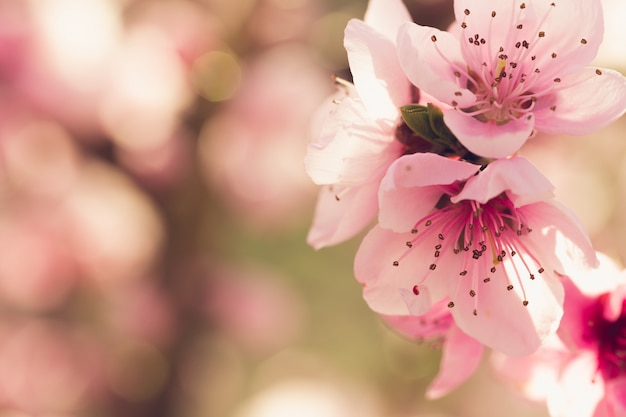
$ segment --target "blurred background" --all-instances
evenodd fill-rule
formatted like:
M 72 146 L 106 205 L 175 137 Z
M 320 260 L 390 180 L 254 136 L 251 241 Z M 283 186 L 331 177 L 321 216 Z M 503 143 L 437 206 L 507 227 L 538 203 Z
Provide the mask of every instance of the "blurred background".
M 302 170 L 312 112 L 333 92 L 332 73 L 350 79 L 342 38 L 347 20 L 364 16 L 366 0 L 0 0 L 0 417 L 45 416 L 144 417 L 389 417 L 502 416 L 547 416 L 542 407 L 524 402 L 501 386 L 486 364 L 468 383 L 444 399 L 426 402 L 422 394 L 439 367 L 438 343 L 416 343 L 394 334 L 367 308 L 352 274 L 352 261 L 360 239 L 316 252 L 304 243 L 318 191 Z M 598 248 L 620 260 L 626 259 L 626 122 L 622 120 L 591 138 L 536 138 L 522 151 L 556 183 L 557 197 L 579 214 Z M 621 0 L 604 0 L 608 32 L 596 64 L 626 71 L 626 4 Z M 453 20 L 451 0 L 406 0 L 417 22 L 444 28 Z

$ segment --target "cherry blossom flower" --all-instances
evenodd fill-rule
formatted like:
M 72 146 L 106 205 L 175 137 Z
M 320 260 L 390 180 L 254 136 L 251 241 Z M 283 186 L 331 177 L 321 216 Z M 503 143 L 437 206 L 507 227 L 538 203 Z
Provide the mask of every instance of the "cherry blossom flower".
M 563 289 L 554 271 L 565 272 L 571 269 L 595 266 L 596 258 L 587 235 L 573 214 L 553 200 L 551 184 L 523 157 L 497 160 L 480 171 L 481 166 L 428 153 L 404 155 L 393 163 L 381 183 L 379 224 L 373 228 L 363 240 L 355 258 L 355 275 L 364 288 L 364 298 L 374 311 L 388 315 L 421 315 L 428 311 L 432 302 L 447 298 L 455 321 L 461 330 L 488 346 L 512 355 L 521 355 L 536 350 L 542 339 L 556 330 L 562 314 Z
M 576 274 L 563 279 L 565 292 L 564 315 L 557 334 L 532 355 L 516 358 L 511 358 L 495 353 L 492 358 L 492 362 L 499 376 L 519 389 L 524 396 L 535 401 L 546 402 L 552 416 L 565 417 L 613 417 L 626 415 L 626 363 L 624 359 L 626 348 L 626 317 L 624 309 L 626 298 L 626 271 L 622 271 L 607 255 L 597 254 L 601 262 L 599 269 L 582 274 Z
M 448 300 L 444 299 L 432 305 L 426 314 L 419 316 L 382 316 L 383 320 L 394 330 L 400 334 L 411 339 L 433 343 L 441 340 L 443 352 L 439 372 L 426 391 L 426 397 L 430 399 L 437 399 L 447 394 L 468 379 L 478 367 L 482 357 L 483 345 L 460 330 L 456 325 L 450 311 L 447 307 Z
M 533 0 L 476 2 L 468 0 L 456 0 L 454 7 L 456 22 L 448 32 L 411 23 L 401 26 L 398 36 L 398 51 L 401 64 L 408 77 L 417 87 L 452 107 L 444 112 L 444 121 L 463 145 L 477 155 L 492 158 L 505 157 L 517 151 L 535 130 L 551 134 L 585 135 L 605 126 L 624 113 L 626 106 L 626 79 L 614 70 L 586 67 L 595 56 L 603 36 L 603 18 L 600 0 L 579 0 L 567 1 Z
M 376 196 L 380 180 L 388 166 L 403 153 L 403 145 L 394 139 L 400 114 L 399 106 L 412 102 L 410 83 L 403 74 L 396 54 L 395 40 L 398 27 L 404 22 L 412 20 L 402 1 L 371 0 L 363 21 L 356 19 L 351 20 L 346 27 L 344 42 L 354 80 L 353 84 L 337 79 L 342 89 L 334 98 L 334 108 L 329 114 L 327 107 L 323 107 L 312 125 L 319 131 L 313 135 L 318 137 L 309 147 L 305 162 L 307 172 L 314 182 L 324 186 L 320 193 L 313 224 L 307 240 L 313 247 L 318 248 L 339 243 L 353 236 L 365 227 L 373 218 L 378 208 Z

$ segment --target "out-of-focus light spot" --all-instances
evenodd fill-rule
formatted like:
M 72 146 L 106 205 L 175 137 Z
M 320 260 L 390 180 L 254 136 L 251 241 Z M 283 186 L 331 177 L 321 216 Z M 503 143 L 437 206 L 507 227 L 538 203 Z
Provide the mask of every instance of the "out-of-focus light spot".
M 137 342 L 129 342 L 115 351 L 107 372 L 109 383 L 113 391 L 125 399 L 132 402 L 143 402 L 154 398 L 162 389 L 169 373 L 169 365 L 161 353 L 151 345 Z
M 366 394 L 372 394 L 367 390 L 362 392 L 356 387 L 326 378 L 315 378 L 295 377 L 280 381 L 254 396 L 235 413 L 235 417 L 339 417 L 349 417 L 353 416 L 368 417 L 379 416 L 377 408 Z
M 36 415 L 45 415 L 56 412 L 62 415 L 67 411 L 75 409 L 83 403 L 91 385 L 95 383 L 98 370 L 98 355 L 93 346 L 83 335 L 53 321 L 43 320 L 26 320 L 13 323 L 3 322 L 0 332 L 0 388 L 0 406 L 9 405 Z
M 233 339 L 248 352 L 256 353 L 262 355 L 277 351 L 293 342 L 302 331 L 304 306 L 297 293 L 288 285 L 290 280 L 264 268 L 225 268 L 217 269 L 214 273 L 215 277 L 209 282 L 207 294 L 203 304 L 210 321 L 224 334 Z
M 150 27 L 137 27 L 127 39 L 112 68 L 111 83 L 104 96 L 101 111 L 102 121 L 116 143 L 123 147 L 137 150 L 159 146 L 170 137 L 174 128 L 177 124 L 179 114 L 188 103 L 191 95 L 185 77 L 185 69 L 176 52 L 162 32 Z
M 115 285 L 118 280 L 132 279 L 144 276 L 152 265 L 164 239 L 163 223 L 150 200 L 134 186 L 130 180 L 109 166 L 101 163 L 92 162 L 86 165 L 82 173 L 80 182 L 66 204 L 70 227 L 68 231 L 77 259 L 86 276 L 96 280 L 103 286 Z
M 214 102 L 218 102 L 226 100 L 232 97 L 238 89 L 241 83 L 242 77 L 242 69 L 238 59 L 232 53 L 224 51 L 212 51 L 201 56 L 194 64 L 192 71 L 193 81 L 198 93 L 208 100 Z
M 103 70 L 109 62 L 111 55 L 117 46 L 121 31 L 120 13 L 116 2 L 105 0 L 62 0 L 48 1 L 30 0 L 41 32 L 40 36 L 44 53 L 48 56 L 50 63 L 64 80 L 77 88 L 90 91 L 101 87 L 99 82 Z
M 0 294 L 4 304 L 14 306 L 33 311 L 45 310 L 57 307 L 66 300 L 67 296 L 74 287 L 77 276 L 71 254 L 59 235 L 41 224 L 44 220 L 39 216 L 29 216 L 23 213 L 14 213 L 23 210 L 23 206 L 17 208 L 12 212 L 4 212 L 0 220 Z
M 5 167 L 9 180 L 14 188 L 37 195 L 57 196 L 62 192 L 68 190 L 78 174 L 79 166 L 79 156 L 72 139 L 62 127 L 53 123 L 33 120 L 16 129 L 3 138 L 2 145 Z

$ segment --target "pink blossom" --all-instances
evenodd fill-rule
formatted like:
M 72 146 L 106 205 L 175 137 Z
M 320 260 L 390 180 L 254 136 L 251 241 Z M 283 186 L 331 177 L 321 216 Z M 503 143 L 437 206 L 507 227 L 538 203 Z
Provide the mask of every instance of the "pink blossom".
M 626 416 L 626 363 L 623 356 L 626 346 L 626 317 L 623 309 L 626 298 L 626 271 L 621 271 L 615 263 L 605 255 L 599 254 L 601 264 L 600 269 L 582 274 L 575 274 L 563 280 L 565 292 L 564 315 L 557 333 L 559 337 L 551 339 L 534 354 L 519 358 L 508 358 L 502 355 L 494 355 L 493 362 L 498 373 L 521 390 L 523 395 L 533 400 L 546 402 L 552 417 L 607 417 Z
M 334 99 L 334 108 L 329 114 L 327 108 L 320 110 L 326 113 L 314 120 L 318 138 L 309 146 L 305 162 L 307 172 L 316 184 L 324 185 L 319 197 L 313 224 L 307 241 L 316 248 L 336 244 L 353 236 L 369 223 L 377 211 L 377 192 L 379 183 L 387 168 L 404 151 L 401 143 L 395 140 L 396 127 L 400 115 L 399 106 L 411 103 L 411 85 L 403 74 L 395 50 L 395 40 L 397 29 L 402 23 L 412 20 L 402 1 L 371 0 L 363 20 L 352 19 L 346 27 L 344 42 L 355 84 L 338 80 L 343 89 Z
M 426 398 L 435 399 L 444 396 L 464 382 L 471 376 L 478 367 L 482 357 L 483 345 L 460 330 L 456 325 L 450 311 L 447 307 L 448 300 L 441 300 L 431 306 L 426 314 L 419 316 L 383 316 L 384 321 L 397 332 L 408 338 L 434 343 L 441 339 L 443 346 L 443 352 L 439 372 L 426 391 Z
M 355 258 L 355 273 L 357 280 L 363 284 L 365 300 L 374 311 L 388 315 L 421 315 L 428 311 L 432 303 L 447 297 L 455 321 L 461 330 L 488 346 L 512 355 L 534 352 L 545 337 L 555 331 L 562 314 L 563 289 L 555 273 L 596 264 L 596 258 L 588 238 L 575 216 L 552 200 L 552 185 L 525 159 L 520 157 L 497 160 L 480 172 L 480 166 L 431 154 L 418 153 L 401 157 L 391 165 L 381 183 L 379 222 L 364 239 Z
M 603 36 L 603 18 L 600 0 L 573 0 L 569 1 L 531 0 L 509 2 L 457 0 L 454 6 L 456 22 L 448 32 L 411 23 L 401 26 L 398 36 L 398 50 L 401 64 L 409 79 L 419 88 L 452 107 L 444 112 L 444 121 L 462 144 L 475 154 L 493 158 L 505 157 L 517 151 L 535 130 L 552 134 L 586 135 L 604 126 L 624 113 L 626 106 L 626 79 L 616 71 L 586 67 L 595 56 Z

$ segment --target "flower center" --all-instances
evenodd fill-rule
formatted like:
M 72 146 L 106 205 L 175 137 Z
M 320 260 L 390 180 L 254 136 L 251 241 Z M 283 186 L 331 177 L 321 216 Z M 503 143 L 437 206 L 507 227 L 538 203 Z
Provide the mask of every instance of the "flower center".
M 453 308 L 455 297 L 468 296 L 474 298 L 474 315 L 478 315 L 478 299 L 483 285 L 505 285 L 508 291 L 512 291 L 516 285 L 520 286 L 523 306 L 527 306 L 528 302 L 524 288 L 523 279 L 535 279 L 535 272 L 542 273 L 544 270 L 523 239 L 532 231 L 526 221 L 524 214 L 518 210 L 504 193 L 483 204 L 468 199 L 452 204 L 449 196 L 457 193 L 459 185 L 451 185 L 449 190 L 441 198 L 434 211 L 417 222 L 411 232 L 416 236 L 405 243 L 407 248 L 399 259 L 392 263 L 397 267 L 404 257 L 410 253 L 411 249 L 420 245 L 433 245 L 433 257 L 425 273 L 413 288 L 413 295 L 419 296 L 419 287 L 438 266 L 441 259 L 446 255 L 461 257 L 459 279 L 472 281 L 467 295 L 459 294 L 459 290 L 452 296 L 448 307 Z M 493 277 L 495 281 L 501 281 L 503 276 L 504 282 L 491 283 Z
M 552 34 L 545 30 L 546 21 L 551 13 L 557 6 L 555 2 L 549 3 L 544 11 L 536 10 L 537 4 L 527 8 L 526 2 L 520 2 L 511 13 L 498 13 L 494 10 L 485 16 L 473 16 L 469 8 L 464 11 L 465 17 L 461 23 L 461 50 L 465 63 L 452 62 L 438 49 L 436 36 L 430 37 L 440 57 L 452 67 L 459 90 L 455 92 L 455 96 L 462 98 L 465 88 L 475 95 L 476 101 L 470 106 L 459 108 L 468 115 L 484 122 L 492 121 L 500 125 L 505 124 L 512 120 L 530 116 L 536 106 L 538 100 L 544 98 L 539 107 L 557 111 L 551 97 L 558 88 L 561 81 L 559 73 L 564 64 L 559 62 L 558 53 L 549 48 L 548 43 L 558 44 L 559 40 L 550 38 Z M 589 42 L 583 37 L 579 43 L 583 47 Z M 451 101 L 452 107 L 458 107 L 458 101 Z
M 598 304 L 596 310 L 595 319 L 591 320 L 588 324 L 591 335 L 599 343 L 598 354 L 598 368 L 605 380 L 626 376 L 626 309 L 626 299 L 623 303 L 621 316 L 615 321 L 607 321 L 602 315 L 604 303 L 608 301 L 608 295 L 604 295 Z

